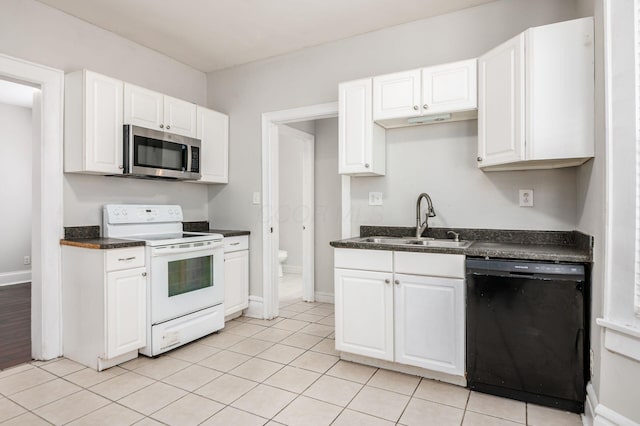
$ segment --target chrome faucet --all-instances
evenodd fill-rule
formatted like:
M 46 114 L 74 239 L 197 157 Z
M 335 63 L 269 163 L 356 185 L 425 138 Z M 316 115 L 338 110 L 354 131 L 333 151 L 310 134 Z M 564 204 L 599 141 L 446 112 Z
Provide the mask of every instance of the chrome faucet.
M 430 196 L 426 193 L 421 193 L 418 197 L 416 205 L 416 238 L 420 238 L 423 232 L 428 229 L 428 218 L 436 216 Z M 425 219 L 423 223 L 421 223 L 421 203 L 422 199 L 427 199 L 428 209 L 425 215 Z

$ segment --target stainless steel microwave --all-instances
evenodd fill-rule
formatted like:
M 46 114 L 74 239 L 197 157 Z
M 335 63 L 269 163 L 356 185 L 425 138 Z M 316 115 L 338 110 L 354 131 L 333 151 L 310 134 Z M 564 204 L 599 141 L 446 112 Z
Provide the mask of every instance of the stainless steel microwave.
M 123 177 L 151 178 L 181 180 L 196 180 L 201 177 L 200 168 L 200 157 L 201 141 L 197 139 L 131 125 L 124 125 L 123 168 Z

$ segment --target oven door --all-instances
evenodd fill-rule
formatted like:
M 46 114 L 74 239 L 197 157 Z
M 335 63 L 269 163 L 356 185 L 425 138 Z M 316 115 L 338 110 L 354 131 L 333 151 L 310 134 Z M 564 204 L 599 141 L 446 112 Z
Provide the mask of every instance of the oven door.
M 220 242 L 196 242 L 150 248 L 150 261 L 151 323 L 156 324 L 223 303 L 224 298 L 224 251 Z

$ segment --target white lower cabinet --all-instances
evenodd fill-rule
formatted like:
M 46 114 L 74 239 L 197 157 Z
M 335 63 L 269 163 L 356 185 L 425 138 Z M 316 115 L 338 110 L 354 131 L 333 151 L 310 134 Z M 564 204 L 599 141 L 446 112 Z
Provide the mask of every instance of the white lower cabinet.
M 237 236 L 224 239 L 224 244 L 225 253 L 224 257 L 225 267 L 224 276 L 225 296 L 224 303 L 225 317 L 241 312 L 244 309 L 248 308 L 249 282 L 249 261 L 248 236 Z
M 465 305 L 464 256 L 432 253 L 393 252 L 393 262 L 385 262 L 380 254 L 391 256 L 392 252 L 345 249 L 335 249 L 335 294 L 336 350 L 423 368 L 457 376 L 464 376 L 465 365 L 464 354 Z M 369 261 L 378 258 L 376 262 Z
M 394 274 L 387 272 L 377 272 L 335 268 L 336 350 L 392 361 L 394 356 L 393 333 L 393 287 L 391 283 Z
M 395 286 L 395 361 L 401 363 L 456 375 L 464 375 L 464 279 L 396 274 L 394 278 Z
M 146 294 L 146 277 L 145 268 L 136 268 L 119 271 L 108 272 L 106 282 L 106 302 L 107 358 L 111 359 L 137 349 L 146 345 Z
M 62 306 L 64 326 L 63 343 L 63 353 L 65 357 L 99 371 L 137 357 L 139 348 L 146 346 L 147 294 L 147 277 L 145 265 L 144 246 L 105 250 L 66 246 L 62 246 L 63 299 Z

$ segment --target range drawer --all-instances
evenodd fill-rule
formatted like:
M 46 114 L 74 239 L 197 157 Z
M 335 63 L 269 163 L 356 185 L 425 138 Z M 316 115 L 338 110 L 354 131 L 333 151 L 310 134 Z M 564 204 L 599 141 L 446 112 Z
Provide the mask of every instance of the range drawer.
M 145 255 L 144 246 L 135 247 L 107 250 L 106 251 L 106 271 L 113 271 L 141 267 L 145 267 Z
M 245 236 L 225 237 L 224 240 L 224 251 L 225 253 L 238 251 L 243 250 L 249 250 L 249 243 L 248 236 L 244 235 Z

